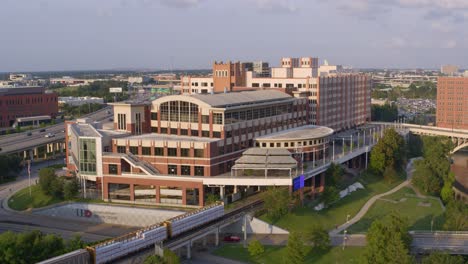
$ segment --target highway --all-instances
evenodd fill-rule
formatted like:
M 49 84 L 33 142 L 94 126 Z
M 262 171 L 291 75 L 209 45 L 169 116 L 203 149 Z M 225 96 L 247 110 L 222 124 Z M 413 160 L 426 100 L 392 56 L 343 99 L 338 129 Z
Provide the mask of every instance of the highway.
M 44 128 L 40 128 L 25 132 L 12 134 L 13 135 L 7 135 L 0 137 L 0 154 L 7 154 L 16 153 L 20 151 L 31 149 L 37 146 L 42 146 L 48 144 L 48 143 L 61 142 L 65 139 L 64 129 L 65 131 L 64 123 L 54 125 L 50 126 Z M 111 105 L 104 108 L 91 114 L 86 115 L 81 118 L 87 117 L 91 118 L 96 121 L 100 121 L 105 120 L 113 116 L 112 109 Z M 46 138 L 45 136 L 49 133 L 54 134 L 54 137 Z M 28 132 L 32 132 L 32 135 L 28 136 Z M 41 129 L 45 129 L 45 132 L 40 132 Z

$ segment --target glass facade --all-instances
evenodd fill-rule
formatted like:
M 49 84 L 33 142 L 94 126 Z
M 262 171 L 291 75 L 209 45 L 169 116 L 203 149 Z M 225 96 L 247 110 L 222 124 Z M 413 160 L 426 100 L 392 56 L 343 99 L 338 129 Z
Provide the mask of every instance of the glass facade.
M 96 144 L 95 139 L 86 139 L 82 138 L 80 139 L 79 140 L 79 155 L 80 171 L 83 175 L 84 174 L 96 175 Z
M 164 121 L 188 122 L 194 123 L 198 123 L 198 113 L 199 109 L 197 104 L 195 104 L 183 101 L 172 101 L 170 102 L 162 103 L 160 106 L 161 120 Z

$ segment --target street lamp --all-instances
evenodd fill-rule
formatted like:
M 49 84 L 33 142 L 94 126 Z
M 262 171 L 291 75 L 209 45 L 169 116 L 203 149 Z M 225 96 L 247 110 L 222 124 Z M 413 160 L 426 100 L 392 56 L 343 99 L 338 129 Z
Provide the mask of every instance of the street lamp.
M 344 250 L 346 245 L 347 235 L 347 230 L 344 230 L 343 245 L 342 250 Z

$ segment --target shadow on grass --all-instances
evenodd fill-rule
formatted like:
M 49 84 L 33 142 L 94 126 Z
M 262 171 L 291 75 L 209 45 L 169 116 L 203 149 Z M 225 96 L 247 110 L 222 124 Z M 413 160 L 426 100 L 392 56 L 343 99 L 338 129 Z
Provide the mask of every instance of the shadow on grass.
M 420 231 L 431 231 L 431 222 L 433 222 L 432 227 L 432 231 L 438 230 L 442 230 L 443 225 L 445 221 L 443 214 L 439 215 L 435 215 L 431 214 L 417 220 L 414 224 L 409 227 L 409 230 Z

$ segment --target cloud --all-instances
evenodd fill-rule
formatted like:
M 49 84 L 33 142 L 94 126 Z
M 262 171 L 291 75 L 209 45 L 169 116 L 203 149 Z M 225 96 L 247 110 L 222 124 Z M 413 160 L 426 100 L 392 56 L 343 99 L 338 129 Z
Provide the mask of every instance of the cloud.
M 442 47 L 446 49 L 452 49 L 456 47 L 457 47 L 457 41 L 452 39 L 445 41 L 445 43 L 443 43 Z
M 255 0 L 255 3 L 257 7 L 261 10 L 269 12 L 286 12 L 290 13 L 295 12 L 298 10 L 296 6 L 294 1 L 288 0 Z
M 198 6 L 203 0 L 159 0 L 160 3 L 166 6 L 174 8 L 190 8 Z

